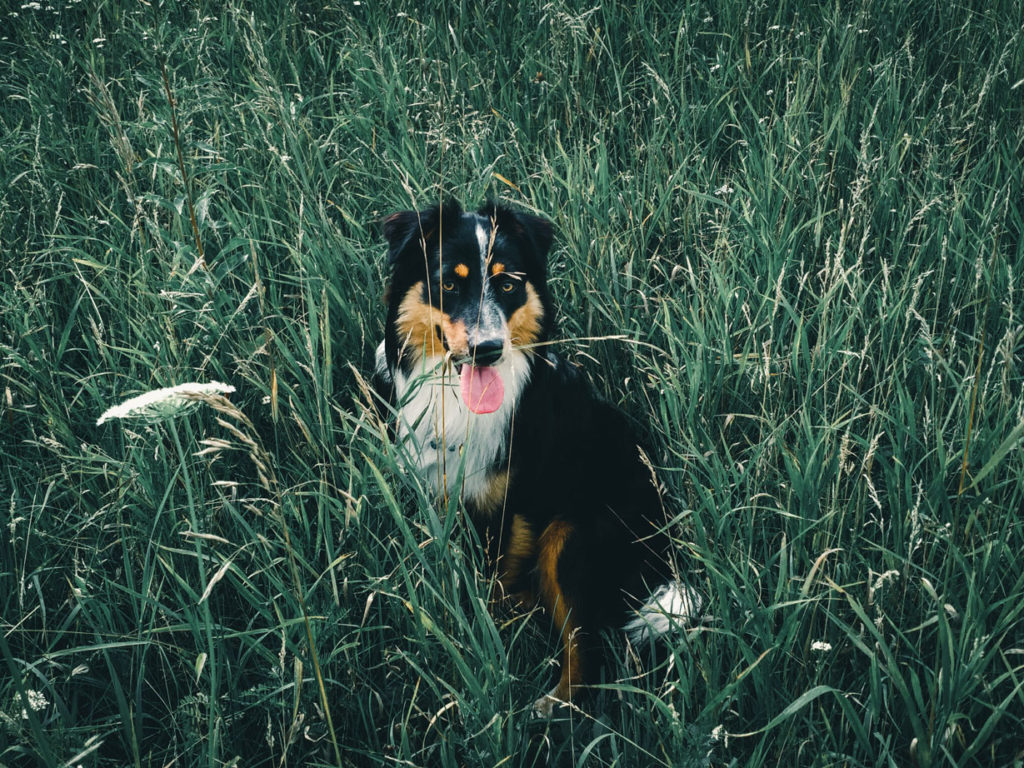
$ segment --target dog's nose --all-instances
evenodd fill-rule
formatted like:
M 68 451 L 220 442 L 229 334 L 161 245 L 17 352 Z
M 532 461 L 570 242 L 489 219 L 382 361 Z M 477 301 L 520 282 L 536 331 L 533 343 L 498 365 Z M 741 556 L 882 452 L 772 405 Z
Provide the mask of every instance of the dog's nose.
M 502 354 L 504 346 L 503 340 L 492 340 L 482 341 L 469 349 L 469 356 L 474 365 L 483 366 L 491 365 L 497 362 L 500 358 Z

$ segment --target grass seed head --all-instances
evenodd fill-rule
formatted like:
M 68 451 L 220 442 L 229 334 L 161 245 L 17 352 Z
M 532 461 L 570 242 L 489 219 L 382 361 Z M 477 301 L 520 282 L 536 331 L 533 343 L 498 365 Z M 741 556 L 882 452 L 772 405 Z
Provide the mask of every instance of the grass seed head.
M 97 426 L 111 419 L 140 419 L 151 422 L 157 422 L 177 417 L 193 410 L 199 402 L 216 395 L 228 394 L 236 391 L 233 386 L 214 381 L 207 383 L 199 383 L 191 382 L 150 391 L 130 399 L 105 411 L 97 421 Z

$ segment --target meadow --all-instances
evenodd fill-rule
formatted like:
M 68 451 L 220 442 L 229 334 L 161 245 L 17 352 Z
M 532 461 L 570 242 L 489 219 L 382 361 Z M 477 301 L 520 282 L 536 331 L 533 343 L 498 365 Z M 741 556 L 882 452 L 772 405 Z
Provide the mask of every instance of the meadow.
M 8 4 L 0 17 L 0 766 L 1023 766 L 1024 754 L 1024 4 L 917 0 L 474 3 L 46 0 Z M 557 233 L 549 267 L 559 315 L 558 352 L 581 365 L 602 393 L 646 426 L 669 507 L 679 567 L 705 599 L 706 615 L 666 649 L 632 648 L 609 636 L 614 661 L 593 697 L 548 721 L 531 718 L 530 703 L 551 684 L 557 641 L 542 614 L 487 610 L 492 578 L 455 501 L 444 506 L 404 474 L 367 382 L 382 329 L 386 263 L 379 225 L 386 214 L 449 197 L 474 205 L 489 197 L 551 218 Z M 236 391 L 184 400 L 158 417 L 96 421 L 106 409 L 140 393 L 188 382 L 222 382 Z

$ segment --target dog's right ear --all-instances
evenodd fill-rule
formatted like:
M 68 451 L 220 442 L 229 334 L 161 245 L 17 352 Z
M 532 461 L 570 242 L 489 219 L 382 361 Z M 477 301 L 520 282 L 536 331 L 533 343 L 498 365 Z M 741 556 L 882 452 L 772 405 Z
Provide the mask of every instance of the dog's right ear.
M 420 213 L 410 210 L 393 213 L 383 221 L 382 232 L 389 245 L 388 256 L 389 265 L 394 266 L 400 259 L 403 253 L 410 248 L 414 239 L 419 239 L 421 227 L 421 218 Z
M 382 227 L 383 234 L 389 245 L 389 265 L 394 266 L 405 256 L 414 254 L 422 258 L 424 249 L 438 238 L 442 222 L 448 224 L 462 215 L 461 208 L 457 202 L 449 201 L 440 206 L 424 209 L 420 211 L 409 210 L 393 213 L 384 219 Z

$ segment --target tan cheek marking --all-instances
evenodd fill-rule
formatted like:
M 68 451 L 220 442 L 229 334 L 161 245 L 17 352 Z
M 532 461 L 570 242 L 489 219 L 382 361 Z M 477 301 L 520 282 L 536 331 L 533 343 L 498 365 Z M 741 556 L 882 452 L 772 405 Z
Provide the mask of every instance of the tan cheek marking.
M 505 265 L 501 262 L 494 262 L 491 268 L 492 275 L 497 275 L 505 271 Z
M 524 304 L 513 312 L 509 319 L 509 327 L 511 342 L 514 346 L 525 346 L 536 342 L 539 336 L 544 315 L 544 310 L 539 296 L 533 286 L 528 283 L 526 285 L 527 299 Z
M 415 360 L 419 360 L 425 352 L 431 356 L 443 354 L 444 350 L 443 340 L 438 336 L 436 329 L 445 317 L 435 309 L 422 301 L 422 281 L 411 287 L 400 303 L 396 322 L 399 338 L 403 346 L 403 353 L 408 349 Z
M 466 327 L 462 321 L 452 322 L 447 315 L 441 315 L 441 324 L 448 347 L 452 354 L 458 357 L 463 357 L 468 356 L 468 335 Z
M 469 270 L 467 265 L 461 263 L 456 265 L 454 269 L 455 272 L 459 277 L 464 279 L 468 277 L 469 273 Z

